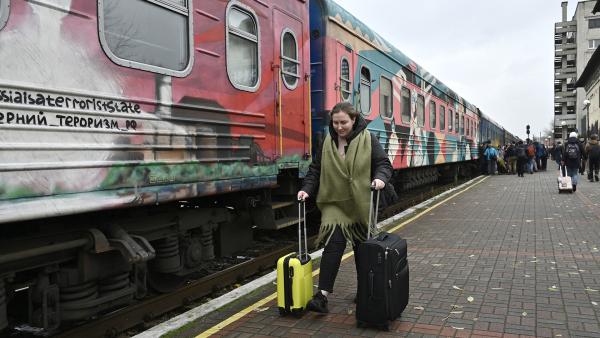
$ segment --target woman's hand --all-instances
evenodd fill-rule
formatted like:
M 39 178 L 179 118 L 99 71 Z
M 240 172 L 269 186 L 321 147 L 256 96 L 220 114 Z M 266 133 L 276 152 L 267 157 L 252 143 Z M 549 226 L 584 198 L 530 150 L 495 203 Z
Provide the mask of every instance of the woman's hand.
M 304 200 L 308 198 L 310 196 L 304 191 L 299 191 L 297 195 L 297 199 L 300 200 Z
M 382 180 L 378 179 L 374 179 L 371 185 L 375 190 L 380 190 L 384 188 L 385 187 L 385 183 Z

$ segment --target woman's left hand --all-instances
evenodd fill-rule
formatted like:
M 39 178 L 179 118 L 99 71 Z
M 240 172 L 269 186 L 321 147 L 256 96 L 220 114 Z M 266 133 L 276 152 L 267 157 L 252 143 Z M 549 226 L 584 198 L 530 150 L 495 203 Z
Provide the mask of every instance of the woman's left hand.
M 380 190 L 384 188 L 385 187 L 385 183 L 382 180 L 378 179 L 374 179 L 372 182 L 371 186 L 374 187 L 375 190 Z

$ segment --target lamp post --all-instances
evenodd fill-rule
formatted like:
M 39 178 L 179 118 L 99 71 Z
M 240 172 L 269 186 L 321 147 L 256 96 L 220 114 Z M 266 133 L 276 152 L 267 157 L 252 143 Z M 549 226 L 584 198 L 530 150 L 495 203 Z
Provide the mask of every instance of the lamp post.
M 590 127 L 589 119 L 589 116 L 590 100 L 587 99 L 583 101 L 584 108 L 586 109 L 586 127 L 585 125 L 586 131 L 585 135 L 586 141 L 589 137 Z

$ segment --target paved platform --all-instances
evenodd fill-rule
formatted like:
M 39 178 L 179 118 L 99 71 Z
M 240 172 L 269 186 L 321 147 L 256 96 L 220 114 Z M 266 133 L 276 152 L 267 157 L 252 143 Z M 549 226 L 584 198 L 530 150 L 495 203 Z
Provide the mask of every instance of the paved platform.
M 356 288 L 354 261 L 348 253 L 345 257 L 335 287 L 335 293 L 329 296 L 330 314 L 324 315 L 308 313 L 299 319 L 279 316 L 273 294 L 275 285 L 263 288 L 231 305 L 216 311 L 169 335 L 175 337 L 213 336 L 218 337 L 387 337 L 407 336 L 424 337 L 448 336 L 463 337 L 600 337 L 600 183 L 591 183 L 583 178 L 575 194 L 558 194 L 556 182 L 557 170 L 524 176 L 495 176 L 487 177 L 396 226 L 396 232 L 409 241 L 410 301 L 402 317 L 395 321 L 388 332 L 356 328 L 353 299 Z

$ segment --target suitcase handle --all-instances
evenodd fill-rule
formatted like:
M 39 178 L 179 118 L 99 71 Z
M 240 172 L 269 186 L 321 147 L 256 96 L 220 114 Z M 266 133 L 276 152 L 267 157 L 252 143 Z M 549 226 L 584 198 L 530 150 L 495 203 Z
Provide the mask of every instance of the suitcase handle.
M 373 229 L 373 235 L 375 234 L 377 225 L 378 214 L 378 210 L 380 195 L 380 190 L 376 190 L 374 185 L 372 185 L 371 188 L 370 200 L 369 211 L 369 221 L 368 228 L 367 239 L 371 239 L 371 232 Z M 374 191 L 377 191 L 376 196 L 376 202 L 374 207 L 373 203 L 373 199 Z
M 299 240 L 298 244 L 299 244 L 298 256 L 301 260 L 303 251 L 302 250 L 302 226 L 304 229 L 304 257 L 305 261 L 308 261 L 308 255 L 307 236 L 306 213 L 306 204 L 304 199 L 298 199 L 298 236 Z

